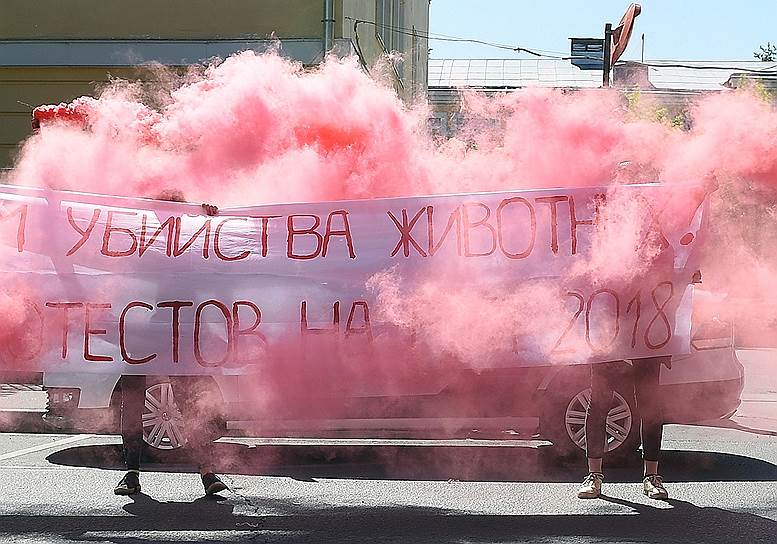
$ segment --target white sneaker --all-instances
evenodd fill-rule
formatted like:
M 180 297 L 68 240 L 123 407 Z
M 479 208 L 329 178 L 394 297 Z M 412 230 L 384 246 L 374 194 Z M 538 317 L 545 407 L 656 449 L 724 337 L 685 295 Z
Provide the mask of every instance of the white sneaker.
M 592 472 L 587 475 L 577 493 L 578 498 L 585 499 L 589 499 L 598 498 L 601 494 L 601 490 L 603 479 L 603 473 Z
M 648 498 L 659 500 L 664 500 L 668 499 L 668 493 L 663 484 L 662 476 L 656 474 L 646 476 L 643 481 L 643 492 Z

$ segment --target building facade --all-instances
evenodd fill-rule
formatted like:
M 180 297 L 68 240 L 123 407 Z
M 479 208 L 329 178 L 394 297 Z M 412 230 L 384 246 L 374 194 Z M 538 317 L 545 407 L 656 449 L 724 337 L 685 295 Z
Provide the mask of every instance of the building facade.
M 487 96 L 510 92 L 519 93 L 528 88 L 552 88 L 567 92 L 599 88 L 602 84 L 602 70 L 583 70 L 568 59 L 430 59 L 429 64 L 428 95 L 432 113 L 430 121 L 433 132 L 442 137 L 455 136 L 464 121 L 462 110 L 462 91 L 477 91 Z M 757 85 L 773 98 L 777 95 L 777 63 L 757 61 L 696 61 L 665 60 L 643 63 L 622 60 L 613 67 L 612 86 L 623 93 L 625 102 L 632 104 L 641 98 L 647 98 L 656 108 L 654 114 L 688 129 L 687 109 L 693 101 L 703 94 L 725 92 L 741 86 Z
M 66 102 L 82 95 L 91 95 L 111 77 L 133 80 L 149 78 L 153 72 L 143 67 L 150 62 L 170 66 L 183 66 L 249 49 L 263 51 L 280 43 L 280 54 L 310 66 L 321 62 L 327 49 L 340 56 L 357 55 L 367 71 L 388 54 L 395 53 L 399 60 L 390 71 L 397 91 L 407 101 L 424 92 L 427 79 L 429 0 L 34 0 L 1 0 L 0 5 L 0 167 L 10 166 L 20 143 L 30 132 L 30 110 L 40 104 Z

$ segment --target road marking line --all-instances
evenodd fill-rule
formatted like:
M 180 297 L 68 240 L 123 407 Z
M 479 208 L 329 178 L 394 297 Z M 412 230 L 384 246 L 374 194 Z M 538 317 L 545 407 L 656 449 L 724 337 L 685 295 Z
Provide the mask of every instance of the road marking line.
M 13 471 L 27 470 L 28 471 L 51 471 L 74 470 L 78 471 L 89 470 L 107 470 L 102 468 L 92 467 L 80 467 L 74 466 L 52 465 L 42 465 L 38 466 L 32 465 L 0 465 L 0 471 L 8 470 Z M 115 470 L 119 472 L 125 472 L 126 470 L 121 467 L 114 469 L 106 469 L 109 470 Z
M 44 391 L 41 385 L 26 384 L 8 383 L 2 383 L 0 386 L 0 391 Z
M 10 459 L 23 456 L 32 453 L 76 442 L 90 438 L 94 436 L 93 434 L 82 434 L 80 435 L 72 436 L 64 439 L 19 450 L 14 451 L 0 455 L 0 461 L 4 461 Z

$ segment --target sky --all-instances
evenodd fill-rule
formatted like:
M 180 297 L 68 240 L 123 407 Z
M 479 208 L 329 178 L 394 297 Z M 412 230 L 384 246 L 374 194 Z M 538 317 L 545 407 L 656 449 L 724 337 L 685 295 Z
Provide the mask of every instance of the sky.
M 768 41 L 777 44 L 777 0 L 642 0 L 642 14 L 637 17 L 632 38 L 621 60 L 641 60 L 641 34 L 645 34 L 645 60 L 753 60 L 753 52 Z M 630 2 L 618 0 L 555 1 L 505 0 L 431 0 L 430 33 L 470 38 L 569 54 L 569 37 L 601 37 L 606 22 L 617 24 Z M 527 58 L 526 54 L 469 43 L 458 43 L 430 40 L 431 58 Z

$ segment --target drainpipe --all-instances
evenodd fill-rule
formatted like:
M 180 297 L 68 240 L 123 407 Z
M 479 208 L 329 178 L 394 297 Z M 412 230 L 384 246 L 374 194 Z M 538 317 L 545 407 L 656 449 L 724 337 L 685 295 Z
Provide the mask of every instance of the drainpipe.
M 334 16 L 334 0 L 324 0 L 324 16 L 322 20 L 323 26 L 323 37 L 324 57 L 330 51 L 332 50 L 334 43 L 334 25 L 335 21 Z

